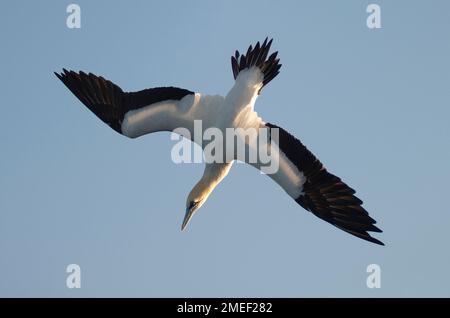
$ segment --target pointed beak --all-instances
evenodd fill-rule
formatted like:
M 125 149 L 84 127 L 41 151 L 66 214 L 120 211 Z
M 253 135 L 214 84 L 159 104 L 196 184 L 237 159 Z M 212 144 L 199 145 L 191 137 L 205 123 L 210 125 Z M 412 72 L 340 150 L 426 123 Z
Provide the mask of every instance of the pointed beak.
M 198 208 L 199 206 L 198 202 L 194 202 L 196 203 L 192 203 L 188 208 L 187 206 L 186 211 L 184 219 L 181 227 L 182 232 L 188 224 L 194 214 Z

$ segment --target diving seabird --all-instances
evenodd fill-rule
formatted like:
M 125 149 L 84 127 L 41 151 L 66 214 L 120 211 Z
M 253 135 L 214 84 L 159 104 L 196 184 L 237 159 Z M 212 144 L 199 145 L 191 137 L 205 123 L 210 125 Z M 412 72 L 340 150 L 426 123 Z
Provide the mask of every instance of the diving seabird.
M 271 140 L 269 146 L 279 150 L 279 167 L 276 172 L 268 175 L 276 182 L 303 208 L 340 229 L 360 238 L 377 244 L 384 245 L 381 241 L 371 236 L 368 232 L 382 232 L 375 224 L 376 222 L 362 206 L 362 201 L 354 195 L 355 191 L 339 178 L 327 171 L 319 160 L 296 138 L 279 126 L 263 121 L 254 110 L 254 104 L 263 87 L 278 75 L 281 65 L 276 52 L 269 55 L 272 40 L 266 38 L 264 42 L 249 47 L 246 53 L 241 55 L 237 50 L 231 58 L 231 64 L 235 82 L 228 94 L 224 97 L 203 95 L 186 89 L 171 87 L 151 88 L 136 92 L 124 92 L 121 88 L 110 81 L 90 73 L 63 70 L 60 74 L 54 73 L 79 100 L 104 122 L 117 132 L 127 137 L 134 138 L 157 131 L 171 131 L 182 126 L 193 133 L 195 120 L 202 120 L 203 129 L 216 127 L 222 130 L 226 128 L 263 128 L 278 129 L 278 141 Z M 236 157 L 227 159 L 220 163 L 207 163 L 202 177 L 189 194 L 186 203 L 186 213 L 182 226 L 183 230 L 193 215 L 202 205 L 214 189 L 228 173 Z M 262 167 L 257 163 L 249 163 L 258 168 Z

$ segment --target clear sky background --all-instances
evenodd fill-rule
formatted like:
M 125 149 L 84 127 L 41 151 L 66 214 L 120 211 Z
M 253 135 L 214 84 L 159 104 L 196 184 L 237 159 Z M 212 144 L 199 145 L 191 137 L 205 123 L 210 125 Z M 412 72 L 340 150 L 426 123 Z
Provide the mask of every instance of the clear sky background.
M 82 12 L 81 30 L 66 28 L 67 1 L 10 1 L 2 3 L 0 14 L 1 49 L 0 202 L 0 296 L 231 296 L 324 297 L 450 296 L 450 212 L 448 207 L 450 168 L 450 1 L 173 1 L 79 1 Z M 277 184 L 248 165 L 237 164 L 196 215 L 185 232 L 180 232 L 186 197 L 203 172 L 202 164 L 175 165 L 169 157 L 174 143 L 166 132 L 131 140 L 111 130 L 82 105 L 52 73 L 64 68 L 94 72 L 115 82 L 125 90 L 171 85 L 209 94 L 226 94 L 233 82 L 229 56 L 268 36 L 273 38 L 283 65 L 280 75 L 269 84 L 257 101 L 256 110 L 265 120 L 278 124 L 297 136 L 332 171 L 354 188 L 384 232 L 376 236 L 387 244 L 384 248 L 355 238 L 318 219 L 295 203 Z M 381 5 L 382 29 L 371 30 L 366 27 L 366 7 L 370 2 Z M 73 263 L 81 265 L 81 289 L 66 288 L 66 265 Z M 366 266 L 373 263 L 381 265 L 381 289 L 366 288 Z

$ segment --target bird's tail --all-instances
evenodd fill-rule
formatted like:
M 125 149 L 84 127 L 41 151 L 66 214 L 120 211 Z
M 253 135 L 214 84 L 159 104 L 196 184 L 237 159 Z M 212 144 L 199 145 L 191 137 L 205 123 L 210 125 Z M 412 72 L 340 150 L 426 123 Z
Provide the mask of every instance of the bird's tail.
M 106 80 L 102 77 L 97 76 L 91 73 L 87 74 L 81 71 L 78 73 L 64 69 L 63 72 L 59 74 L 55 72 L 55 74 L 69 89 L 78 99 L 105 123 L 118 132 L 121 133 L 121 124 L 124 116 L 125 110 L 123 106 L 124 100 L 124 93 L 120 87 L 110 81 Z
M 274 52 L 269 56 L 270 48 L 273 40 L 272 38 L 269 42 L 267 37 L 261 45 L 258 41 L 254 48 L 250 45 L 245 55 L 240 55 L 239 51 L 236 51 L 234 56 L 231 57 L 231 61 L 234 78 L 236 79 L 239 73 L 243 70 L 255 66 L 260 69 L 264 76 L 263 83 L 263 87 L 267 84 L 274 78 L 278 75 L 282 64 L 279 64 L 280 59 L 277 56 L 278 52 Z

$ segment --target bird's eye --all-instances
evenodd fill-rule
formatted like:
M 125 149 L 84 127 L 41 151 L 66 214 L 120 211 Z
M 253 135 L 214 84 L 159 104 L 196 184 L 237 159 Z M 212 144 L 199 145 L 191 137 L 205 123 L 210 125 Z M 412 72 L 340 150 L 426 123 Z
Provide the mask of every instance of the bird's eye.
M 190 201 L 189 206 L 188 208 L 191 209 L 197 205 L 198 203 L 198 201 Z

